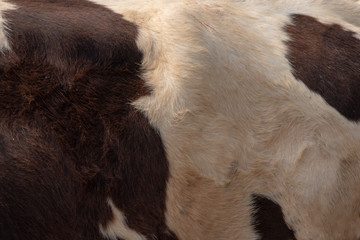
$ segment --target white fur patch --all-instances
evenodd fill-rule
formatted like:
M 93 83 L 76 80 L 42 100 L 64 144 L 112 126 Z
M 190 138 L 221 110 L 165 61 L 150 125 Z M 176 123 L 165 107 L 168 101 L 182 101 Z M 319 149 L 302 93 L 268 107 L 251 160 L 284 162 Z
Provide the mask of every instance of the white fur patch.
M 2 12 L 8 10 L 12 10 L 16 9 L 16 6 L 6 1 L 2 1 L 2 0 L 0 2 L 0 52 L 4 51 L 5 50 L 10 50 L 10 47 L 9 42 L 6 36 L 7 29 L 6 25 L 6 21 L 3 17 L 3 16 Z
M 205 0 L 201 1 L 181 0 L 91 0 L 104 5 L 140 26 L 137 44 L 144 54 L 143 67 L 145 71 L 143 77 L 153 90 L 152 95 L 140 98 L 133 104 L 145 113 L 151 122 L 160 132 L 167 151 L 171 176 L 167 186 L 167 211 L 166 218 L 169 228 L 181 239 L 215 239 L 219 240 L 246 239 L 253 240 L 258 238 L 251 225 L 251 194 L 261 194 L 272 198 L 280 204 L 284 212 L 286 221 L 294 231 L 298 240 L 313 239 L 321 240 L 354 239 L 360 237 L 360 153 L 360 125 L 347 120 L 325 102 L 322 97 L 311 91 L 301 82 L 295 79 L 287 58 L 287 37 L 283 28 L 291 22 L 290 14 L 305 14 L 316 18 L 323 23 L 339 24 L 352 31 L 360 34 L 360 5 L 349 0 Z
M 100 231 L 103 235 L 105 237 L 112 240 L 116 240 L 120 238 L 127 240 L 147 240 L 144 236 L 129 228 L 126 223 L 126 219 L 122 212 L 115 206 L 111 199 L 108 199 L 108 203 L 112 210 L 114 218 L 112 222 L 108 223 L 105 227 L 100 224 Z

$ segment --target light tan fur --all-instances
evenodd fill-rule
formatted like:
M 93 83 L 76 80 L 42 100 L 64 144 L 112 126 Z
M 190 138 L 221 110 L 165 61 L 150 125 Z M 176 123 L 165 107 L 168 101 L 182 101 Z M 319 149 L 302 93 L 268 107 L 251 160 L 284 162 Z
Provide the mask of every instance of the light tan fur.
M 110 207 L 113 213 L 113 220 L 105 226 L 100 225 L 99 227 L 102 234 L 102 235 L 108 239 L 112 240 L 116 240 L 120 238 L 128 240 L 146 240 L 146 238 L 140 234 L 133 230 L 128 227 L 126 223 L 126 219 L 122 212 L 117 208 L 111 199 L 108 199 L 108 204 Z
M 290 14 L 297 13 L 312 16 L 325 23 L 336 23 L 360 34 L 359 5 L 351 1 L 293 0 L 208 0 L 199 1 L 157 0 L 152 1 L 140 0 L 91 0 L 106 6 L 141 26 L 137 44 L 144 54 L 143 68 L 145 72 L 144 78 L 153 91 L 152 95 L 140 99 L 133 104 L 146 114 L 151 122 L 160 132 L 165 145 L 170 166 L 170 177 L 167 189 L 167 225 L 181 239 L 203 240 L 258 239 L 251 225 L 251 194 L 260 194 L 270 197 L 281 205 L 286 221 L 294 231 L 298 240 L 354 240 L 360 236 L 360 126 L 347 120 L 331 107 L 319 96 L 293 77 L 286 53 L 284 26 L 290 23 Z
M 16 6 L 6 1 L 0 0 L 0 52 L 7 50 L 11 49 L 10 48 L 9 42 L 6 36 L 7 27 L 6 26 L 6 19 L 3 18 L 3 12 L 7 10 L 11 10 L 16 9 Z

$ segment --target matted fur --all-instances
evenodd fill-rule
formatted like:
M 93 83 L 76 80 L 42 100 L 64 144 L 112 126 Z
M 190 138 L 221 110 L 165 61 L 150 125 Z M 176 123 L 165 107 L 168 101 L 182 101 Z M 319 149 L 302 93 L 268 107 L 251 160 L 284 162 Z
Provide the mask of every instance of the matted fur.
M 199 1 L 108 1 L 92 0 L 106 6 L 141 26 L 137 44 L 144 54 L 143 67 L 146 71 L 144 77 L 154 93 L 136 101 L 134 105 L 146 113 L 152 124 L 158 128 L 166 147 L 171 175 L 167 188 L 167 223 L 180 239 L 258 239 L 250 222 L 251 204 L 251 194 L 260 194 L 277 202 L 281 207 L 287 224 L 295 233 L 296 239 L 356 239 L 360 237 L 360 140 L 360 128 L 358 124 L 349 121 L 324 101 L 322 97 L 308 89 L 302 82 L 295 79 L 287 55 L 289 38 L 284 28 L 292 23 L 291 14 L 300 14 L 309 16 L 324 24 L 338 24 L 346 30 L 359 34 L 359 6 L 352 1 L 291 0 Z

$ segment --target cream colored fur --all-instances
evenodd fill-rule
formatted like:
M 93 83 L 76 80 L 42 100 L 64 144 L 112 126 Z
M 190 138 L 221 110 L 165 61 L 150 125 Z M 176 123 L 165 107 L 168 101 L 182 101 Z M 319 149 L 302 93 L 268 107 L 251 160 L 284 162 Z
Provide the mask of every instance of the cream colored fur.
M 3 18 L 3 12 L 7 10 L 12 10 L 16 8 L 16 6 L 6 1 L 0 0 L 0 52 L 7 50 L 11 49 L 10 48 L 8 40 L 6 36 L 7 27 L 6 26 L 6 19 Z
M 287 224 L 294 230 L 298 240 L 354 240 L 360 236 L 360 126 L 345 119 L 319 96 L 293 77 L 286 53 L 284 26 L 290 23 L 289 14 L 296 13 L 310 15 L 325 23 L 336 23 L 360 34 L 360 5 L 351 1 L 328 0 L 205 0 L 201 1 L 155 0 L 91 0 L 106 6 L 140 26 L 137 44 L 144 54 L 143 68 L 145 72 L 144 78 L 153 91 L 152 95 L 140 99 L 133 104 L 146 114 L 151 122 L 160 132 L 165 145 L 170 166 L 170 177 L 167 188 L 167 225 L 180 239 L 189 240 L 254 239 L 258 238 L 251 225 L 251 194 L 263 194 L 278 202 L 282 207 Z
M 140 234 L 129 228 L 126 223 L 126 219 L 122 212 L 117 208 L 111 199 L 108 199 L 108 203 L 113 213 L 113 218 L 112 222 L 108 223 L 107 226 L 102 226 L 100 223 L 99 229 L 100 227 L 100 231 L 103 235 L 105 237 L 111 240 L 116 240 L 120 238 L 128 240 L 146 240 L 146 238 Z

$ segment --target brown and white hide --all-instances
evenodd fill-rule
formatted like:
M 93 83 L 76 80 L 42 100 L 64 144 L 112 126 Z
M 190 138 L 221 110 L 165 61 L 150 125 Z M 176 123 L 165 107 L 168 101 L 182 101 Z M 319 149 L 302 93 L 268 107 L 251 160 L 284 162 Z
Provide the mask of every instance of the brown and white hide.
M 351 0 L 102 0 L 0 0 L 0 240 L 96 240 L 105 239 L 118 240 L 360 240 L 360 3 Z

